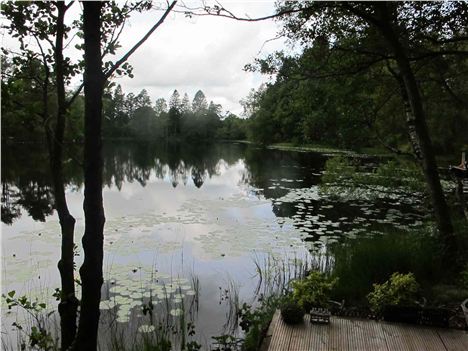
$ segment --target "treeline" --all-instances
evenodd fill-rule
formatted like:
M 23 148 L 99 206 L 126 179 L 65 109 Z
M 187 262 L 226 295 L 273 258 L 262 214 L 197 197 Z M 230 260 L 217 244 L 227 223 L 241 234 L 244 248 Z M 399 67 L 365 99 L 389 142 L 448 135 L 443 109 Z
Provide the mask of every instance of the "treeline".
M 176 89 L 168 101 L 161 97 L 153 101 L 144 89 L 138 94 L 124 93 L 120 85 L 110 84 L 103 97 L 103 138 L 124 138 L 155 141 L 157 140 L 210 142 L 216 140 L 237 140 L 246 139 L 246 120 L 231 113 L 223 114 L 221 105 L 208 100 L 200 89 L 191 100 L 186 92 L 182 97 Z M 35 81 L 30 77 L 45 75 L 43 68 L 38 60 L 32 59 L 25 63 L 20 63 L 2 58 L 2 127 L 1 132 L 3 140 L 12 139 L 18 141 L 37 141 L 44 140 L 44 126 L 52 130 L 56 127 L 54 118 L 43 116 L 44 89 L 39 80 Z M 84 130 L 83 116 L 84 110 L 84 97 L 79 95 L 68 110 L 65 137 L 68 142 L 83 140 Z M 48 89 L 48 111 L 54 111 L 56 105 L 55 96 L 55 87 Z
M 407 120 L 407 102 L 402 99 L 401 88 L 394 76 L 393 68 L 383 59 L 352 54 L 338 49 L 346 44 L 324 38 L 315 41 L 313 46 L 306 49 L 298 56 L 288 56 L 283 53 L 278 53 L 251 65 L 246 65 L 248 69 L 276 75 L 275 81 L 252 92 L 243 102 L 250 116 L 248 137 L 253 141 L 264 144 L 287 142 L 298 144 L 326 144 L 345 148 L 380 147 L 409 151 Z M 436 151 L 442 153 L 457 151 L 468 145 L 468 140 L 464 126 L 468 126 L 468 87 L 467 83 L 468 63 L 463 59 L 440 58 L 424 61 L 416 71 L 416 77 L 421 90 L 430 134 Z M 342 40 L 358 42 L 358 38 L 348 37 Z
M 157 98 L 154 104 L 144 88 L 137 96 L 132 93 L 125 95 L 118 84 L 115 88 L 109 90 L 104 99 L 104 137 L 132 137 L 140 139 L 155 139 L 195 141 L 210 141 L 220 139 L 245 139 L 245 121 L 230 112 L 227 116 L 222 116 L 222 106 L 211 101 L 209 103 L 204 93 L 200 89 L 191 100 L 186 92 L 183 96 L 175 89 L 168 102 L 163 98 Z

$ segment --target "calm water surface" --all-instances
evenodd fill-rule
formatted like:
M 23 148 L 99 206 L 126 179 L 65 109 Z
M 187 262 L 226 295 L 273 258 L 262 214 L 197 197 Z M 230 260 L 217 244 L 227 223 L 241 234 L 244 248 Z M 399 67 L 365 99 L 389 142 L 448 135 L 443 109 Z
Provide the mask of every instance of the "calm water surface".
M 258 282 L 256 264 L 265 265 L 273 260 L 289 263 L 294 259 L 311 260 L 328 252 L 331 245 L 339 245 L 342 240 L 376 232 L 384 226 L 418 226 L 421 222 L 417 206 L 419 199 L 408 196 L 367 200 L 363 197 L 341 200 L 321 195 L 318 187 L 327 157 L 321 154 L 265 150 L 240 144 L 194 145 L 153 145 L 142 143 L 106 143 L 104 153 L 105 259 L 105 283 L 103 287 L 103 322 L 112 314 L 116 325 L 139 327 L 147 322 L 141 312 L 141 306 L 151 299 L 165 308 L 175 319 L 181 312 L 190 310 L 197 329 L 197 338 L 208 345 L 211 336 L 224 334 L 232 300 L 252 301 Z M 2 293 L 15 289 L 20 294 L 26 294 L 54 305 L 52 294 L 60 282 L 56 264 L 59 258 L 60 238 L 58 220 L 53 210 L 46 156 L 38 145 L 5 146 L 2 151 Z M 71 212 L 77 220 L 75 234 L 77 243 L 81 238 L 84 228 L 82 205 L 83 197 L 83 180 L 80 166 L 81 150 L 73 146 L 66 155 L 67 198 Z M 77 248 L 77 266 L 82 262 L 82 252 Z M 10 333 L 9 323 L 3 323 L 2 332 Z

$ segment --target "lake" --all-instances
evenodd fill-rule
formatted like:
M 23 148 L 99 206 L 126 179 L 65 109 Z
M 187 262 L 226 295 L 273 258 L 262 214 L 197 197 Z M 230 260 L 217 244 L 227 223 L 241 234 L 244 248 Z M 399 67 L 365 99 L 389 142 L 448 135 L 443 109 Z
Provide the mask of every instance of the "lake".
M 196 328 L 196 338 L 204 345 L 209 345 L 212 336 L 232 332 L 234 305 L 240 302 L 253 303 L 258 295 L 276 289 L 306 266 L 315 265 L 324 268 L 334 265 L 331 247 L 351 238 L 378 234 L 385 227 L 419 227 L 422 223 L 421 199 L 417 195 L 340 197 L 322 194 L 319 187 L 326 160 L 330 155 L 311 152 L 299 152 L 263 149 L 250 145 L 231 143 L 208 145 L 165 145 L 130 142 L 107 142 L 104 148 L 104 203 L 106 216 L 103 300 L 101 334 L 109 334 L 109 326 L 146 332 L 149 314 L 142 313 L 142 305 L 147 306 L 150 298 L 155 308 L 166 309 L 162 316 L 177 319 L 182 314 L 189 315 Z M 2 294 L 12 290 L 47 303 L 52 309 L 55 305 L 53 294 L 60 281 L 56 265 L 60 255 L 60 233 L 58 221 L 53 209 L 46 154 L 38 144 L 4 145 L 2 156 Z M 80 165 L 81 151 L 80 146 L 71 146 L 65 156 L 68 205 L 72 214 L 76 219 L 75 240 L 78 244 L 84 231 L 82 204 L 83 198 L 83 178 Z M 10 321 L 18 317 L 2 308 L 2 332 L 11 333 Z M 361 162 L 372 168 L 377 160 L 364 157 Z M 82 260 L 81 249 L 77 248 L 76 259 L 78 268 Z

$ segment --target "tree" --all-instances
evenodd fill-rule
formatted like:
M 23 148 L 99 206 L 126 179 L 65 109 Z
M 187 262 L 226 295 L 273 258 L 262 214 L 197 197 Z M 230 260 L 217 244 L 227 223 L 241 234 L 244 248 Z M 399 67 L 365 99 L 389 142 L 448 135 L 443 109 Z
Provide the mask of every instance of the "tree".
M 146 89 L 144 89 L 136 96 L 135 101 L 136 109 L 144 107 L 151 107 L 152 103 L 151 102 L 151 98 L 150 98 Z
M 163 98 L 158 98 L 155 103 L 154 109 L 157 116 L 159 116 L 163 113 L 164 113 L 168 112 L 168 108 L 166 100 Z
M 276 14 L 257 18 L 241 18 L 219 4 L 186 10 L 186 15 L 217 16 L 248 22 L 276 18 L 283 20 L 283 34 L 293 41 L 309 47 L 324 38 L 331 38 L 334 43 L 334 50 L 343 52 L 347 58 L 354 58 L 352 66 L 342 67 L 340 72 L 327 72 L 327 65 L 318 67 L 312 73 L 316 78 L 326 76 L 349 75 L 364 71 L 379 63 L 387 63 L 388 70 L 392 73 L 400 89 L 400 97 L 404 107 L 410 143 L 424 173 L 433 208 L 434 216 L 440 236 L 445 245 L 447 258 L 450 259 L 454 246 L 453 229 L 450 215 L 441 186 L 432 143 L 427 124 L 427 112 L 424 108 L 424 100 L 415 72 L 435 60 L 445 61 L 449 57 L 466 58 L 468 54 L 466 24 L 468 16 L 468 6 L 465 2 L 312 2 L 278 1 Z M 446 91 L 451 90 L 450 83 Z M 454 93 L 456 101 L 460 99 Z M 349 41 L 348 38 L 359 39 Z
M 180 98 L 180 94 L 175 89 L 169 101 L 168 124 L 168 130 L 169 136 L 174 137 L 179 137 L 181 128 L 182 110 L 182 106 Z
M 180 113 L 181 109 L 181 104 L 180 95 L 176 88 L 172 94 L 169 101 L 169 108 L 172 108 L 178 110 Z
M 193 113 L 197 114 L 201 114 L 205 112 L 208 108 L 208 104 L 204 93 L 200 90 L 198 90 L 195 95 L 192 104 L 192 109 Z
M 52 2 L 38 3 L 11 3 L 2 4 L 2 11 L 9 21 L 5 28 L 18 39 L 24 54 L 23 58 L 16 58 L 17 62 L 24 65 L 38 60 L 42 61 L 42 68 L 34 79 L 41 83 L 42 103 L 37 113 L 44 123 L 46 139 L 48 147 L 51 173 L 53 186 L 55 207 L 60 221 L 62 241 L 61 250 L 61 256 L 58 266 L 61 278 L 61 294 L 59 308 L 61 319 L 61 332 L 62 348 L 66 349 L 74 338 L 76 327 L 76 314 L 78 302 L 75 296 L 74 279 L 74 230 L 75 220 L 69 211 L 65 195 L 65 187 L 63 179 L 63 148 L 66 124 L 66 117 L 67 111 L 78 94 L 80 89 L 76 91 L 70 99 L 66 98 L 65 85 L 79 70 L 77 64 L 72 64 L 70 60 L 64 58 L 64 40 L 71 29 L 65 25 L 64 19 L 66 13 L 73 3 L 66 4 L 61 1 L 56 3 Z M 55 84 L 54 87 L 56 95 L 56 107 L 53 113 L 49 111 L 49 93 L 53 80 Z M 27 41 L 29 37 L 34 38 L 40 52 L 33 51 Z M 52 128 L 51 114 L 55 115 L 55 126 Z M 47 51 L 45 45 L 49 46 Z
M 445 243 L 448 259 L 454 247 L 453 230 L 450 215 L 441 186 L 432 144 L 427 125 L 427 117 L 420 88 L 414 72 L 417 65 L 421 65 L 434 58 L 450 55 L 461 55 L 466 57 L 468 53 L 465 49 L 467 41 L 466 28 L 462 25 L 468 16 L 468 5 L 462 2 L 446 3 L 388 3 L 384 2 L 368 3 L 334 3 L 328 2 L 318 3 L 286 2 L 279 4 L 278 12 L 290 12 L 282 16 L 284 23 L 284 33 L 294 40 L 311 44 L 315 39 L 325 36 L 334 36 L 340 44 L 335 49 L 352 53 L 366 60 L 367 67 L 371 67 L 374 63 L 386 61 L 390 62 L 389 70 L 393 70 L 394 76 L 400 87 L 401 98 L 405 106 L 408 132 L 415 154 L 420 157 L 420 163 L 425 176 L 434 211 L 434 215 L 441 238 Z M 348 42 L 344 39 L 350 36 L 357 36 L 360 40 Z
M 191 111 L 190 101 L 187 93 L 185 93 L 181 103 L 181 111 L 183 115 L 190 113 Z
M 102 198 L 102 144 L 101 137 L 102 115 L 102 100 L 106 81 L 111 77 L 163 22 L 177 2 L 173 1 L 168 7 L 163 15 L 141 40 L 136 43 L 126 54 L 105 72 L 103 66 L 101 48 L 101 38 L 102 10 L 106 3 L 98 2 L 84 2 L 83 8 L 84 57 L 85 65 L 84 81 L 85 103 L 85 134 L 84 157 L 84 178 L 85 188 L 84 192 L 85 232 L 82 240 L 85 257 L 80 272 L 82 283 L 82 299 L 79 326 L 76 339 L 73 346 L 73 350 L 97 350 L 97 336 L 100 312 L 99 307 L 103 277 L 102 271 L 104 228 L 105 219 Z

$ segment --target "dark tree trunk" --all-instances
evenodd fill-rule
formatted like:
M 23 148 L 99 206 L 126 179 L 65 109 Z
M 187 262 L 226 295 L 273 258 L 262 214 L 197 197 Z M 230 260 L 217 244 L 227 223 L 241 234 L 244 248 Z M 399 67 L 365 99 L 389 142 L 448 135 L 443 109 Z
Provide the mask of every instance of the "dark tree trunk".
M 103 230 L 105 221 L 102 194 L 102 148 L 101 135 L 102 113 L 102 101 L 104 82 L 100 44 L 100 24 L 101 2 L 87 1 L 83 3 L 84 57 L 85 66 L 84 77 L 85 111 L 84 171 L 84 196 L 85 230 L 82 242 L 84 251 L 84 262 L 80 269 L 82 284 L 82 294 L 80 318 L 77 336 L 74 345 L 74 350 L 96 350 L 97 344 L 98 327 L 100 314 L 99 308 L 103 278 L 102 266 L 103 258 Z
M 66 200 L 62 161 L 66 111 L 64 72 L 63 46 L 64 30 L 64 17 L 66 10 L 65 2 L 58 1 L 56 4 L 58 10 L 57 23 L 57 29 L 55 47 L 55 76 L 57 91 L 57 111 L 55 131 L 52 143 L 51 141 L 49 127 L 45 125 L 48 140 L 51 163 L 51 169 L 55 202 L 55 207 L 58 213 L 61 229 L 61 257 L 58 263 L 61 279 L 61 298 L 59 306 L 59 312 L 61 320 L 61 347 L 64 351 L 69 347 L 74 339 L 76 332 L 76 318 L 78 302 L 75 295 L 74 274 L 74 231 L 75 219 L 69 212 Z
M 444 243 L 447 257 L 449 258 L 454 249 L 454 241 L 453 228 L 449 210 L 444 195 L 440 180 L 432 144 L 429 134 L 426 122 L 426 117 L 419 88 L 406 52 L 398 37 L 392 25 L 393 21 L 390 17 L 392 14 L 391 8 L 384 2 L 376 5 L 377 12 L 379 16 L 378 28 L 388 43 L 395 56 L 396 61 L 401 77 L 403 81 L 407 100 L 409 103 L 411 111 L 410 120 L 410 129 L 411 139 L 414 139 L 419 146 L 421 157 L 421 163 L 431 199 L 434 214 L 439 232 Z

